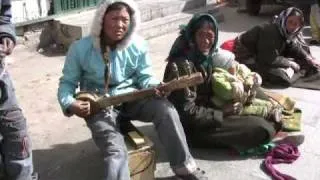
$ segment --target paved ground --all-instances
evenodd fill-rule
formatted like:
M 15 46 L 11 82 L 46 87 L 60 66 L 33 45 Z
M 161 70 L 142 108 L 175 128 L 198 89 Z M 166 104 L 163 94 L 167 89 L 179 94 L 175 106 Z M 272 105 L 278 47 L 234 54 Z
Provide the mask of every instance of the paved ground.
M 56 99 L 57 86 L 64 60 L 64 55 L 44 56 L 25 46 L 19 45 L 11 57 L 12 63 L 9 67 L 15 82 L 17 94 L 28 120 L 29 129 L 33 142 L 35 168 L 44 180 L 79 180 L 100 179 L 102 171 L 102 163 L 99 158 L 99 154 L 97 149 L 91 140 L 89 132 L 83 120 L 75 117 L 67 118 L 62 115 Z M 303 108 L 303 116 L 304 132 L 306 135 L 305 143 L 298 148 L 301 152 L 301 157 L 291 165 L 280 165 L 276 167 L 284 172 L 292 175 L 300 180 L 316 180 L 320 179 L 320 172 L 318 168 L 320 165 L 320 150 L 316 147 L 320 142 L 320 122 L 319 124 L 320 114 L 319 105 L 320 91 L 315 91 L 291 88 L 281 90 L 276 90 L 286 93 L 296 99 L 298 107 Z M 251 157 L 243 157 L 231 156 L 227 152 L 211 149 L 213 150 L 194 150 L 192 151 L 199 165 L 206 171 L 211 180 L 215 179 L 240 180 L 271 179 L 264 174 L 260 167 L 262 159 Z M 244 14 L 237 14 L 233 8 L 224 8 L 225 22 L 221 24 L 219 38 L 219 42 L 235 37 L 239 33 L 257 24 L 270 19 L 271 14 L 279 11 L 269 7 L 264 9 L 261 17 L 251 17 Z M 154 73 L 157 77 L 162 78 L 162 74 L 165 63 L 164 60 L 178 32 L 174 32 L 170 34 L 150 40 L 150 48 L 151 56 L 154 64 Z M 160 179 L 165 179 L 172 174 L 168 164 L 167 159 L 161 145 L 159 145 L 158 140 L 151 124 L 137 123 L 157 144 L 156 148 L 158 153 L 156 176 Z M 320 59 L 320 47 L 312 47 L 313 53 Z

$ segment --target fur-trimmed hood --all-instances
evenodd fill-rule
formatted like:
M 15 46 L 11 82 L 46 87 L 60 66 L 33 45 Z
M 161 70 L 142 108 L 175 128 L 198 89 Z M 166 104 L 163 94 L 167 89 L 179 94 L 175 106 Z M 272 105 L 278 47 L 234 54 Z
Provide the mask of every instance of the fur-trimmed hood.
M 112 4 L 117 2 L 121 2 L 126 4 L 130 7 L 132 11 L 132 15 L 129 30 L 126 36 L 118 43 L 116 48 L 118 49 L 122 49 L 126 47 L 129 43 L 132 37 L 135 33 L 137 30 L 138 26 L 140 23 L 140 12 L 134 0 L 102 0 L 98 6 L 92 23 L 91 31 L 91 35 L 93 39 L 93 41 L 94 47 L 100 49 L 100 36 L 103 24 L 103 19 L 106 11 L 108 7 Z

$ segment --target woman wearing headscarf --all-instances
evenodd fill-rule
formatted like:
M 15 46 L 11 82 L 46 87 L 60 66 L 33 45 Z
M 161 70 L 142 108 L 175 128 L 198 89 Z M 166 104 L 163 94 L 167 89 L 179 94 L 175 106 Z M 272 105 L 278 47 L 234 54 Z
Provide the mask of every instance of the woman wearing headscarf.
M 272 22 L 256 26 L 243 33 L 236 38 L 232 50 L 236 56 L 236 60 L 247 65 L 253 70 L 259 73 L 262 77 L 264 82 L 280 85 L 289 86 L 301 77 L 318 74 L 320 65 L 311 54 L 308 46 L 305 42 L 302 36 L 302 30 L 304 26 L 304 19 L 302 10 L 292 7 L 287 9 L 282 11 L 279 15 L 274 18 Z
M 310 22 L 312 37 L 312 41 L 311 39 L 310 44 L 315 44 L 319 45 L 320 43 L 320 0 L 316 0 L 313 2 L 315 3 L 311 5 L 310 16 Z
M 214 17 L 208 14 L 196 14 L 190 21 L 181 31 L 174 43 L 167 59 L 168 62 L 164 74 L 164 83 L 180 76 L 196 72 L 201 72 L 205 80 L 203 84 L 178 91 L 172 92 L 168 98 L 173 103 L 177 110 L 186 133 L 187 139 L 192 147 L 208 148 L 219 147 L 229 147 L 241 150 L 251 148 L 270 141 L 276 132 L 276 123 L 269 121 L 262 117 L 249 115 L 243 116 L 238 114 L 242 107 L 237 103 L 232 103 L 226 104 L 221 108 L 216 107 L 211 100 L 214 94 L 212 84 L 215 80 L 212 77 L 213 69 L 216 67 L 227 69 L 233 65 L 234 61 L 234 55 L 228 51 L 217 48 L 218 36 L 218 27 Z

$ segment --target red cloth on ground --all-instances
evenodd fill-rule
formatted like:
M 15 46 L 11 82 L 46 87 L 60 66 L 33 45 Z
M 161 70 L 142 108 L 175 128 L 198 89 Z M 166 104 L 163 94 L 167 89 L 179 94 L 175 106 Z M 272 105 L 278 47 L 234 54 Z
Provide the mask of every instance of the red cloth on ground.
M 228 40 L 223 43 L 220 47 L 221 48 L 229 51 L 233 53 L 234 53 L 235 39 L 231 39 L 233 40 Z
M 290 164 L 294 162 L 300 155 L 300 154 L 296 145 L 290 144 L 280 144 L 275 147 L 267 154 L 263 164 L 267 173 L 271 176 L 276 180 L 295 180 L 295 178 L 291 176 L 282 173 L 277 170 L 273 167 L 273 164 L 278 164 L 283 163 Z

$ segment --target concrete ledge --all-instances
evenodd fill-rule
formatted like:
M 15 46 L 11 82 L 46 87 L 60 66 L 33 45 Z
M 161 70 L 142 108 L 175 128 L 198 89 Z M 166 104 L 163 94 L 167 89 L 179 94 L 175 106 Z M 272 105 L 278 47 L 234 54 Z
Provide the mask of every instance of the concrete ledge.
M 23 36 L 25 32 L 26 33 L 32 31 L 38 31 L 43 29 L 47 24 L 51 22 L 55 19 L 63 17 L 66 17 L 79 14 L 85 12 L 95 10 L 94 6 L 80 10 L 74 10 L 67 13 L 64 13 L 56 15 L 50 15 L 46 17 L 30 20 L 23 22 L 16 23 L 14 24 L 15 26 L 17 36 Z
M 226 5 L 224 4 L 221 4 L 217 5 L 208 5 L 208 6 L 204 8 L 200 8 L 193 10 L 168 16 L 143 23 L 140 28 L 139 32 L 144 38 L 148 39 L 162 35 L 179 29 L 179 25 L 188 23 L 188 22 L 195 13 L 209 13 L 213 15 L 217 20 L 218 22 L 222 22 L 224 20 L 224 16 L 223 15 L 219 10 L 220 7 Z
M 224 17 L 219 11 L 220 7 L 225 5 L 226 3 L 204 5 L 208 3 L 204 0 L 178 0 L 174 1 L 170 0 L 154 1 L 144 1 L 138 1 L 141 12 L 141 17 L 143 21 L 142 25 L 140 27 L 139 32 L 144 38 L 148 39 L 162 35 L 173 31 L 178 30 L 180 24 L 184 24 L 188 22 L 194 13 L 203 12 L 207 12 L 213 14 L 219 22 L 223 21 Z M 67 50 L 69 46 L 72 42 L 81 38 L 89 34 L 92 20 L 96 9 L 91 9 L 80 13 L 75 13 L 64 16 L 45 18 L 41 20 L 30 23 L 21 24 L 16 27 L 20 30 L 19 34 L 24 36 L 17 42 L 25 44 L 30 44 L 30 46 L 37 46 L 37 48 L 45 48 L 53 44 L 57 44 Z M 25 33 L 26 31 L 31 29 L 34 33 Z
M 157 18 L 161 18 L 170 15 L 194 9 L 200 8 L 206 6 L 205 0 L 182 0 L 178 1 L 170 0 L 164 0 L 160 1 L 142 1 L 138 2 L 139 8 L 141 12 L 141 18 L 142 22 L 149 21 Z
M 182 0 L 178 1 L 166 0 L 160 1 L 142 0 L 137 1 L 139 8 L 141 12 L 141 18 L 143 22 L 158 18 L 164 17 L 168 15 L 196 8 L 202 7 L 206 5 L 206 0 Z M 88 8 L 79 10 L 69 11 L 71 12 L 56 15 L 52 15 L 42 18 L 27 21 L 18 23 L 15 24 L 16 28 L 16 32 L 18 36 L 23 36 L 27 32 L 34 31 L 38 31 L 42 29 L 49 23 L 53 20 L 59 20 L 64 22 L 62 23 L 70 23 L 74 22 L 77 17 L 82 16 L 81 21 L 90 21 L 93 17 L 93 12 L 95 11 L 95 7 L 90 7 Z

